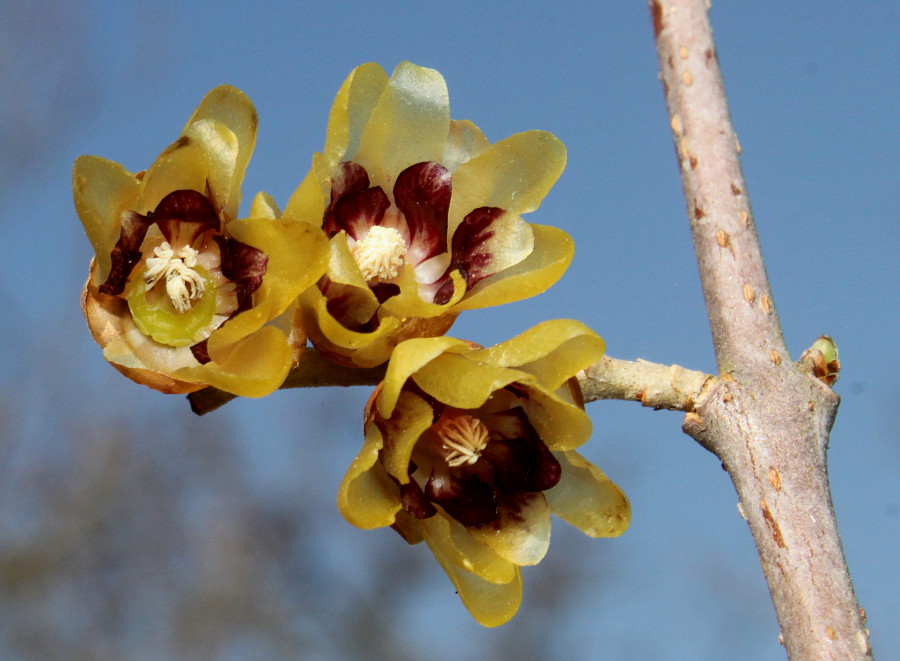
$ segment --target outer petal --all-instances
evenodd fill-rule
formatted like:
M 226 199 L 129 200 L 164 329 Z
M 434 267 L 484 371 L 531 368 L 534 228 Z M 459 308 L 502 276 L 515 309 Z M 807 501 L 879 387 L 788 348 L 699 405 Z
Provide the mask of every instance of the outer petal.
M 554 284 L 566 270 L 574 254 L 574 244 L 570 236 L 563 231 L 553 227 L 530 224 L 534 236 L 534 249 L 529 256 L 517 264 L 477 283 L 453 309 L 459 311 L 493 306 L 525 299 L 541 293 Z
M 95 283 L 99 284 L 105 281 L 110 269 L 110 255 L 119 237 L 121 214 L 134 208 L 142 183 L 118 163 L 94 156 L 81 156 L 75 162 L 73 169 L 73 190 L 75 207 L 95 252 L 96 267 L 93 271 Z
M 381 94 L 388 82 L 388 76 L 378 64 L 368 63 L 355 68 L 344 82 L 333 103 L 329 119 L 324 155 L 330 165 L 349 159 L 348 155 L 356 153 L 363 130 Z
M 438 161 L 443 153 L 449 126 L 449 97 L 444 79 L 437 71 L 417 66 L 409 62 L 402 62 L 395 70 L 372 112 L 360 139 L 359 147 L 352 160 L 359 162 L 369 173 L 373 186 L 381 186 L 386 191 L 390 191 L 397 175 L 410 165 L 425 161 Z M 348 151 L 347 158 L 353 153 Z
M 487 151 L 459 166 L 453 174 L 453 197 L 450 210 L 450 224 L 453 229 L 470 210 L 483 206 L 499 207 L 520 214 L 535 210 L 562 172 L 566 162 L 566 151 L 564 145 L 552 134 L 541 131 L 530 131 L 514 135 L 494 144 Z
M 472 358 L 492 365 L 513 366 L 536 376 L 540 384 L 553 392 L 581 370 L 597 362 L 604 354 L 605 344 L 600 336 L 584 324 L 574 320 L 557 319 L 543 322 L 513 338 L 493 347 L 474 352 Z
M 177 370 L 172 374 L 175 378 L 187 381 L 207 384 L 243 397 L 260 397 L 270 394 L 282 384 L 293 362 L 293 351 L 284 333 L 280 330 L 271 326 L 267 326 L 231 345 L 225 359 L 194 367 L 188 367 Z
M 523 409 L 546 446 L 552 450 L 568 450 L 578 447 L 588 440 L 592 432 L 592 425 L 590 419 L 581 406 L 566 401 L 557 394 L 546 390 L 539 386 L 526 385 L 528 396 L 523 403 Z
M 466 528 L 451 518 L 440 514 L 418 522 L 423 538 L 433 546 L 439 547 L 449 562 L 459 568 L 470 572 L 491 583 L 498 584 L 506 584 L 516 580 L 518 571 L 514 564 L 495 553 L 490 547 L 475 540 Z
M 183 134 L 190 134 L 198 140 L 211 159 L 211 179 L 217 185 L 214 189 L 217 205 L 224 210 L 227 217 L 236 218 L 241 198 L 240 186 L 255 145 L 258 126 L 258 115 L 250 99 L 235 87 L 224 85 L 213 89 L 205 96 L 184 127 Z M 225 133 L 219 129 L 210 130 L 211 124 L 204 124 L 204 128 L 200 129 L 191 126 L 205 120 L 211 120 L 224 126 L 237 142 L 233 145 L 229 137 L 223 142 L 222 137 Z
M 311 168 L 304 179 L 291 196 L 284 210 L 284 216 L 321 224 L 323 216 L 330 202 L 330 179 L 331 167 L 325 162 L 325 158 L 320 152 L 313 155 Z
M 401 508 L 397 487 L 390 479 L 378 458 L 383 443 L 381 433 L 375 425 L 370 425 L 367 431 L 363 448 L 354 460 L 342 481 L 338 491 L 338 507 L 342 514 L 351 524 L 364 529 L 370 529 L 391 525 Z
M 464 341 L 445 336 L 432 338 L 418 338 L 409 340 L 397 346 L 392 356 L 385 375 L 383 389 L 378 402 L 378 412 L 384 418 L 388 418 L 392 415 L 399 398 L 403 386 L 414 373 L 432 360 L 444 353 L 450 351 L 458 353 L 466 351 L 469 347 Z
M 453 583 L 464 605 L 478 622 L 484 626 L 491 627 L 502 625 L 511 619 L 517 611 L 521 602 L 522 587 L 520 570 L 517 566 L 514 580 L 500 585 L 489 582 L 455 565 L 441 547 L 426 537 L 426 541 L 437 559 Z
M 209 160 L 206 152 L 201 143 L 187 136 L 182 136 L 162 152 L 144 176 L 142 192 L 135 211 L 144 214 L 155 209 L 161 200 L 171 193 L 178 190 L 192 190 L 205 195 L 209 173 Z
M 575 526 L 590 537 L 608 537 L 621 535 L 629 525 L 631 513 L 629 501 L 620 488 L 607 478 L 603 472 L 576 452 L 556 452 L 554 454 L 563 467 L 562 478 L 558 484 L 544 494 L 553 513 Z
M 472 122 L 468 120 L 451 120 L 444 153 L 439 162 L 452 172 L 457 169 L 459 165 L 481 154 L 490 148 L 490 143 L 478 127 Z
M 468 529 L 474 539 L 488 546 L 505 559 L 517 565 L 524 566 L 538 564 L 546 554 L 549 547 L 551 525 L 550 510 L 542 493 L 531 493 L 521 492 L 515 496 L 516 502 L 500 504 L 500 518 L 492 523 Z
M 430 404 L 413 392 L 403 391 L 400 396 L 397 406 L 392 415 L 382 423 L 391 443 L 384 450 L 383 464 L 386 470 L 402 484 L 409 483 L 409 465 L 413 450 L 420 437 L 434 422 L 434 412 Z
M 443 403 L 457 408 L 468 409 L 475 409 L 483 405 L 493 392 L 515 382 L 523 383 L 533 380 L 532 376 L 516 370 L 487 365 L 471 360 L 468 356 L 445 353 L 438 356 L 414 373 L 412 377 L 418 386 Z

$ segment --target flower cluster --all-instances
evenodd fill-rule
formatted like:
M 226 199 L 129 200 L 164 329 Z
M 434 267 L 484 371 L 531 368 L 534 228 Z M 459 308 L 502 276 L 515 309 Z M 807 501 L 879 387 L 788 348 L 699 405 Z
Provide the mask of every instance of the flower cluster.
M 602 357 L 604 342 L 580 322 L 548 321 L 488 350 L 445 335 L 460 312 L 519 300 L 543 292 L 561 277 L 574 253 L 571 237 L 559 228 L 528 223 L 521 216 L 536 209 L 565 167 L 566 149 L 552 134 L 531 130 L 491 144 L 472 122 L 450 119 L 447 89 L 440 73 L 404 62 L 389 76 L 376 64 L 361 65 L 344 81 L 332 108 L 324 147 L 282 211 L 268 194 L 257 193 L 245 218 L 239 218 L 242 180 L 255 144 L 258 121 L 252 102 L 234 87 L 218 87 L 205 96 L 176 140 L 145 170 L 134 174 L 105 158 L 82 156 L 72 171 L 75 207 L 95 251 L 81 301 L 88 324 L 107 361 L 132 380 L 166 393 L 188 393 L 210 387 L 242 396 L 260 397 L 280 387 L 292 369 L 302 370 L 307 343 L 337 367 L 387 368 L 364 413 L 364 445 L 339 488 L 339 508 L 350 523 L 365 528 L 393 526 L 410 544 L 425 540 L 477 621 L 492 627 L 515 615 L 521 596 L 521 566 L 537 564 L 548 550 L 551 512 L 594 537 L 619 535 L 627 526 L 630 512 L 625 496 L 602 472 L 574 451 L 592 432 L 575 375 Z

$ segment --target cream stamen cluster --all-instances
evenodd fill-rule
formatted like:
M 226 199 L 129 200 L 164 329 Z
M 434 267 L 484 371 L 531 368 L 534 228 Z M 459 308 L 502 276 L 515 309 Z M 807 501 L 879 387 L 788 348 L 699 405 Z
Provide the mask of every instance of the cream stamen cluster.
M 198 252 L 189 246 L 184 246 L 176 251 L 167 241 L 154 248 L 154 256 L 146 259 L 146 270 L 143 277 L 147 292 L 164 278 L 166 292 L 177 312 L 183 313 L 191 309 L 192 301 L 199 299 L 205 293 L 205 279 L 193 269 L 197 264 Z
M 400 232 L 393 228 L 378 226 L 372 226 L 366 236 L 352 247 L 351 251 L 358 265 L 363 276 L 367 282 L 388 280 L 397 277 L 404 263 L 407 247 Z
M 478 461 L 489 440 L 489 432 L 483 423 L 476 418 L 466 415 L 462 415 L 450 419 L 445 422 L 439 433 L 445 450 L 449 450 L 445 458 L 448 465 L 453 468 L 465 465 L 472 465 Z

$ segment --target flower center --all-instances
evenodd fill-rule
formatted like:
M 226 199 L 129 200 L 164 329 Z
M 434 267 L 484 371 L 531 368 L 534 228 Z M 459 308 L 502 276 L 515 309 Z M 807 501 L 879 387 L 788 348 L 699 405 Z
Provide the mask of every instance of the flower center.
M 202 297 L 205 290 L 205 280 L 194 268 L 197 264 L 198 252 L 189 246 L 185 246 L 175 251 L 167 241 L 154 248 L 154 256 L 146 259 L 146 270 L 143 278 L 147 292 L 161 280 L 165 279 L 165 290 L 176 311 L 183 314 L 192 308 L 192 302 Z
M 365 238 L 355 244 L 351 250 L 363 276 L 367 281 L 380 280 L 389 280 L 397 276 L 404 263 L 407 247 L 400 232 L 393 228 L 378 226 L 373 226 L 369 230 Z
M 468 415 L 462 415 L 446 420 L 439 433 L 444 449 L 449 451 L 445 456 L 445 460 L 450 467 L 456 467 L 475 464 L 481 456 L 481 452 L 486 448 L 489 438 L 488 430 L 482 422 Z

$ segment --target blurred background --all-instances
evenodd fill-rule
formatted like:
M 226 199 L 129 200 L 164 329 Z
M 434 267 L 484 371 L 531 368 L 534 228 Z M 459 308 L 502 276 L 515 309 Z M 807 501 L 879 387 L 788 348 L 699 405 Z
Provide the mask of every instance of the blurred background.
M 365 388 L 279 392 L 263 400 L 236 401 L 203 418 L 194 417 L 183 397 L 161 395 L 124 379 L 103 361 L 84 324 L 77 302 L 92 252 L 71 204 L 71 164 L 79 154 L 97 154 L 141 171 L 171 142 L 206 91 L 223 82 L 239 86 L 255 101 L 261 120 L 257 147 L 244 186 L 245 206 L 262 189 L 284 204 L 323 143 L 329 106 L 344 77 L 358 64 L 376 60 L 390 72 L 401 59 L 439 69 L 448 81 L 453 117 L 474 120 L 493 142 L 526 129 L 549 129 L 569 147 L 568 170 L 530 220 L 567 229 L 579 249 L 563 281 L 537 299 L 461 317 L 452 334 L 490 345 L 550 317 L 580 318 L 606 338 L 610 355 L 715 370 L 645 2 L 193 2 L 0 2 L 0 573 L 0 658 L 10 661 L 208 659 L 657 660 L 780 659 L 778 628 L 750 535 L 736 508 L 736 494 L 716 459 L 680 432 L 681 416 L 614 401 L 589 404 L 596 433 L 582 451 L 625 489 L 633 504 L 633 524 L 619 540 L 590 540 L 558 520 L 547 560 L 525 571 L 524 607 L 510 624 L 490 631 L 474 624 L 426 547 L 409 547 L 390 530 L 359 531 L 343 521 L 333 504 L 337 485 L 360 445 Z M 718 1 L 711 14 L 749 189 L 785 336 L 794 359 L 822 332 L 837 339 L 844 368 L 835 390 L 844 398 L 831 439 L 830 466 L 835 506 L 857 594 L 868 615 L 875 654 L 900 659 L 900 591 L 898 587 L 900 424 L 895 360 L 898 319 L 898 7 L 889 1 L 791 3 Z

